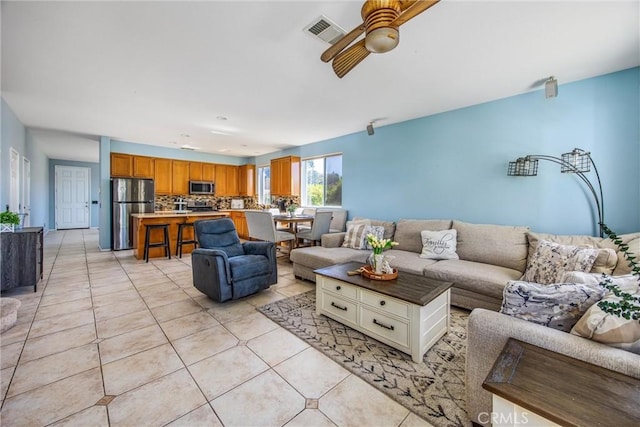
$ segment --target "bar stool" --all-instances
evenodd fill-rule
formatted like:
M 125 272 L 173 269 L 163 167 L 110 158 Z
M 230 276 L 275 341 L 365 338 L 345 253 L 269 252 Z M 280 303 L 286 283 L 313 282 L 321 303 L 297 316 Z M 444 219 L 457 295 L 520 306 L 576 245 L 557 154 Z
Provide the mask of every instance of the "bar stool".
M 165 247 L 165 254 L 170 260 L 171 256 L 170 252 L 169 235 L 169 224 L 155 224 L 147 225 L 146 228 L 144 250 L 144 258 L 147 263 L 149 260 L 149 248 L 154 247 Z M 150 237 L 152 229 L 162 229 L 164 233 L 164 238 L 162 242 L 150 242 Z
M 185 222 L 178 224 L 178 229 L 176 245 L 176 253 L 181 259 L 183 250 L 182 246 L 186 244 L 193 244 L 195 249 L 198 245 L 197 241 L 195 238 L 195 229 L 194 232 L 193 239 L 187 240 L 183 240 L 183 232 L 185 227 L 189 227 L 194 228 L 194 223 Z

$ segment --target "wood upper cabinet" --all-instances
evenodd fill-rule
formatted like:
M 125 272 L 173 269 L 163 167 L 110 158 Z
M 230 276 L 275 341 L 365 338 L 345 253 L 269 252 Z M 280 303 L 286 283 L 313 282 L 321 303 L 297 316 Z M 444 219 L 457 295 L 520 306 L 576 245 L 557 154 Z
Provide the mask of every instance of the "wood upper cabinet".
M 192 181 L 202 181 L 203 165 L 201 162 L 190 162 L 189 165 L 189 179 Z
M 216 165 L 211 163 L 202 163 L 202 180 L 205 181 L 211 182 L 215 182 L 215 173 Z
M 171 194 L 172 190 L 172 160 L 168 159 L 156 158 L 154 163 L 155 171 L 154 177 L 155 183 L 155 191 L 156 195 L 166 195 Z
M 288 156 L 282 158 L 272 159 L 270 164 L 271 184 L 271 194 L 278 196 L 300 196 L 300 157 L 292 156 Z
M 215 166 L 215 196 L 235 196 L 239 195 L 238 188 L 238 166 L 219 164 Z
M 239 194 L 245 196 L 254 196 L 255 192 L 255 165 L 251 164 L 247 164 L 239 167 L 238 170 L 239 175 L 238 182 L 238 186 Z
M 133 177 L 144 178 L 153 178 L 155 173 L 154 162 L 155 164 L 155 159 L 151 157 L 139 156 L 133 156 Z
M 111 162 L 110 166 L 111 176 L 116 177 L 133 177 L 133 156 L 128 154 L 116 153 L 111 153 Z
M 187 195 L 189 192 L 189 165 L 190 165 L 188 161 L 172 160 L 172 183 L 171 187 L 172 189 L 171 193 L 178 195 Z

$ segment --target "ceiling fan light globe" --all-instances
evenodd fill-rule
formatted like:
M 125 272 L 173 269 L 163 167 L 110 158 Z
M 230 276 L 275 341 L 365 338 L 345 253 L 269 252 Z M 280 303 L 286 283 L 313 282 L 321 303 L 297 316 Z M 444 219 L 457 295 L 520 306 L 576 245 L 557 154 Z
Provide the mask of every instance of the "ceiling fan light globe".
M 370 52 L 377 53 L 385 53 L 395 48 L 399 42 L 399 32 L 397 28 L 389 27 L 381 27 L 373 30 L 367 33 L 365 40 L 365 46 Z

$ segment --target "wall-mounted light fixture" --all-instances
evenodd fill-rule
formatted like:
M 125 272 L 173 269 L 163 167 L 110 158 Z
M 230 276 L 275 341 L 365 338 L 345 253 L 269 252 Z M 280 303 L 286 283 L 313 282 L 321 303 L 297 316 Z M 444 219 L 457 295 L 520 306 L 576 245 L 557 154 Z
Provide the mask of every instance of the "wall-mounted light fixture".
M 562 154 L 560 158 L 546 155 L 528 155 L 517 159 L 508 163 L 508 176 L 536 176 L 538 169 L 538 160 L 546 160 L 561 165 L 561 173 L 575 173 L 587 186 L 593 196 L 596 205 L 600 237 L 603 237 L 604 211 L 604 204 L 602 187 L 598 171 L 590 153 L 576 147 L 572 152 Z M 598 192 L 585 174 L 590 171 L 591 164 L 593 165 L 598 187 Z
M 558 85 L 557 80 L 554 76 L 550 76 L 545 82 L 545 96 L 546 98 L 550 98 L 557 97 L 558 93 Z
M 373 122 L 371 122 L 366 126 L 366 130 L 369 136 L 374 135 L 375 131 L 373 126 Z

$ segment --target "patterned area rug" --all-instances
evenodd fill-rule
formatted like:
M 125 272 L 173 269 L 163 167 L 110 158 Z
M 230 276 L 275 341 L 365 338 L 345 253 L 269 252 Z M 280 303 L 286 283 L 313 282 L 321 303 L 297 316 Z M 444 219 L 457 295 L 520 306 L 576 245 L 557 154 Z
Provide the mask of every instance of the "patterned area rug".
M 465 386 L 464 381 L 466 346 L 466 327 L 468 312 L 452 308 L 450 332 L 439 340 L 425 355 L 422 363 L 414 363 L 410 356 L 327 317 L 315 314 L 315 290 L 279 301 L 257 308 L 265 315 L 383 392 L 407 408 L 425 419 L 435 426 L 467 426 L 471 424 L 465 410 Z

